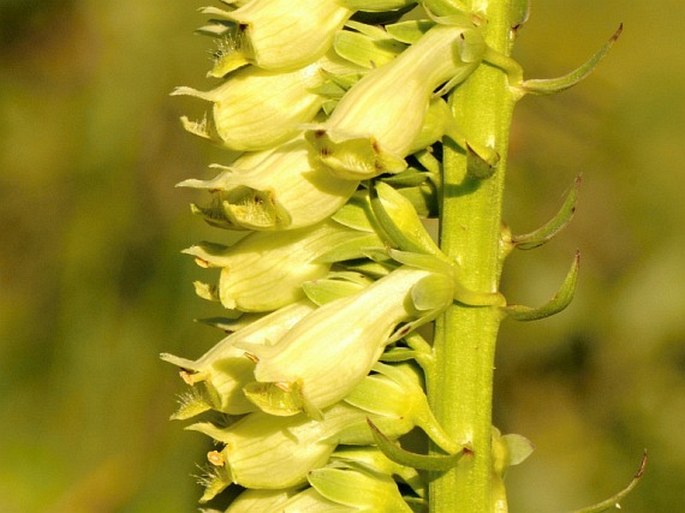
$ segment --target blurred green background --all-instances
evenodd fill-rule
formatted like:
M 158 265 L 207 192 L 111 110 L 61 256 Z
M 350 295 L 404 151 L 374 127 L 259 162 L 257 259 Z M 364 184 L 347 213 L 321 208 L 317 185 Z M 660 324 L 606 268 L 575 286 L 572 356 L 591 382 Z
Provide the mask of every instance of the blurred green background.
M 191 319 L 214 313 L 192 294 L 191 280 L 203 275 L 179 250 L 212 233 L 188 213 L 189 196 L 173 187 L 181 179 L 202 174 L 207 163 L 220 158 L 214 150 L 181 131 L 177 118 L 183 113 L 199 114 L 202 104 L 166 96 L 176 84 L 210 88 L 205 79 L 210 41 L 191 34 L 204 20 L 195 10 L 202 3 L 123 0 L 0 0 L 0 411 L 0 511 L 4 513 L 170 513 L 195 511 L 200 489 L 190 476 L 208 448 L 203 437 L 167 420 L 183 387 L 173 368 L 157 359 L 161 350 L 196 357 L 220 337 Z M 629 481 L 646 446 L 650 456 L 649 470 L 637 490 L 623 503 L 623 511 L 634 513 L 674 511 L 685 505 L 685 235 L 683 147 L 685 108 L 685 56 L 682 43 L 685 7 L 680 1 L 537 0 L 515 50 L 529 77 L 556 76 L 581 63 L 624 21 L 625 33 L 598 71 L 578 88 L 554 97 L 524 99 L 516 111 L 506 211 L 514 232 L 530 231 L 552 214 L 578 172 L 584 177 L 576 220 L 561 236 L 540 250 L 511 256 L 502 286 L 511 301 L 541 303 L 555 291 L 577 247 L 582 251 L 581 279 L 574 304 L 559 317 L 530 324 L 504 323 L 499 347 L 495 420 L 503 431 L 526 434 L 538 447 L 532 457 L 508 476 L 512 512 L 543 513 L 569 510 L 609 496 Z

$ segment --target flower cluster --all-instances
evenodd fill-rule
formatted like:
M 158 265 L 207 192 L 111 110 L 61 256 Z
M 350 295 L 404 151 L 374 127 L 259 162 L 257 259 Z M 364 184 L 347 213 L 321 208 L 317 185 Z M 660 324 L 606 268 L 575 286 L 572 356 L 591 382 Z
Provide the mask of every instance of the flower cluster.
M 462 448 L 444 433 L 431 413 L 423 388 L 422 369 L 431 364 L 430 346 L 418 328 L 434 319 L 455 300 L 470 304 L 499 304 L 499 295 L 469 292 L 458 282 L 458 265 L 442 254 L 425 228 L 426 218 L 436 215 L 439 163 L 434 146 L 446 136 L 461 144 L 459 132 L 442 96 L 465 80 L 481 62 L 486 48 L 476 18 L 447 8 L 454 2 L 397 0 L 224 0 L 225 8 L 204 8 L 213 19 L 199 31 L 215 38 L 218 46 L 210 75 L 220 82 L 208 93 L 181 86 L 173 94 L 194 96 L 212 104 L 203 121 L 182 120 L 186 129 L 240 155 L 231 162 L 210 166 L 219 173 L 210 179 L 189 179 L 178 185 L 206 191 L 211 199 L 191 209 L 212 225 L 224 229 L 230 244 L 201 243 L 185 250 L 202 267 L 219 269 L 218 283 L 195 283 L 198 296 L 221 304 L 226 317 L 212 322 L 230 334 L 195 361 L 164 353 L 161 358 L 178 366 L 189 387 L 174 418 L 204 417 L 188 428 L 214 438 L 219 448 L 209 453 L 203 503 L 235 484 L 245 489 L 229 507 L 228 512 L 411 512 L 425 500 L 425 484 L 416 469 L 389 457 L 383 447 L 418 428 L 448 455 L 458 455 Z

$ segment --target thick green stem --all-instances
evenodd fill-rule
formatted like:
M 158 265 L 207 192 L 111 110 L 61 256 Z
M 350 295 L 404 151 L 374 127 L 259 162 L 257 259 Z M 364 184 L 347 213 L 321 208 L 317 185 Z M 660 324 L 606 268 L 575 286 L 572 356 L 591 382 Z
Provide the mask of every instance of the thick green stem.
M 428 378 L 429 399 L 436 416 L 448 433 L 458 441 L 468 444 L 471 450 L 455 469 L 436 477 L 430 484 L 430 513 L 498 513 L 506 511 L 506 503 L 492 469 L 491 433 L 492 389 L 495 347 L 501 316 L 497 307 L 471 307 L 455 303 L 437 322 L 435 344 L 436 368 Z M 452 95 L 450 102 L 456 117 L 469 140 L 494 147 L 500 157 L 494 176 L 484 179 L 472 178 L 467 171 L 468 155 L 459 148 L 445 146 L 441 232 L 441 249 L 460 264 L 462 283 L 470 289 L 482 292 L 494 292 L 498 290 L 503 258 L 501 214 L 511 116 L 515 100 L 503 71 L 485 63 Z M 510 0 L 493 0 L 489 2 L 472 2 L 481 5 L 486 4 L 486 41 L 493 50 L 508 55 L 510 48 Z

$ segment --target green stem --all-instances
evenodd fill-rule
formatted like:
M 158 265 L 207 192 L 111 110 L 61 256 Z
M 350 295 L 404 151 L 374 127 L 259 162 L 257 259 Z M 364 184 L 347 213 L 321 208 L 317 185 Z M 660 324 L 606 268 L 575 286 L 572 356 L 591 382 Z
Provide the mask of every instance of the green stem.
M 506 511 L 506 503 L 498 482 L 493 478 L 491 445 L 492 389 L 495 347 L 502 312 L 497 307 L 472 307 L 456 303 L 436 322 L 435 369 L 428 377 L 429 398 L 436 417 L 450 435 L 458 442 L 467 444 L 471 450 L 454 469 L 437 476 L 430 484 L 430 513 L 490 513 Z M 450 98 L 451 106 L 468 139 L 494 147 L 500 157 L 494 176 L 481 180 L 467 174 L 467 154 L 457 147 L 445 147 L 441 231 L 441 249 L 460 264 L 462 282 L 467 288 L 481 292 L 497 292 L 505 252 L 501 240 L 501 216 L 510 124 L 515 99 L 502 70 L 486 64 L 481 66 Z M 494 0 L 487 3 L 485 34 L 489 47 L 508 56 L 510 49 L 510 0 Z

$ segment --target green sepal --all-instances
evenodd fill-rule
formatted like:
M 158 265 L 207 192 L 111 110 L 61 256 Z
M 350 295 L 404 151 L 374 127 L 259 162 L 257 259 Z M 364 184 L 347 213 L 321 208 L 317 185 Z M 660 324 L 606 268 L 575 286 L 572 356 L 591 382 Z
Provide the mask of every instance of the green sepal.
M 587 77 L 596 67 L 609 51 L 621 34 L 623 29 L 623 24 L 620 24 L 618 28 L 608 41 L 587 61 L 582 65 L 564 76 L 552 79 L 541 79 L 525 80 L 518 86 L 513 88 L 522 96 L 526 94 L 546 95 L 561 92 L 575 85 Z
M 470 12 L 468 7 L 462 0 L 423 0 L 422 4 L 428 13 L 431 19 L 442 19 L 451 17 L 464 16 Z
M 536 248 L 546 243 L 570 223 L 575 213 L 578 193 L 581 183 L 581 175 L 577 175 L 573 185 L 568 192 L 560 209 L 549 221 L 535 231 L 522 235 L 512 236 L 511 243 L 516 249 L 527 250 Z
M 324 69 L 323 72 L 328 79 L 328 83 L 335 85 L 336 87 L 330 89 L 330 97 L 332 98 L 339 99 L 356 83 L 362 78 L 363 74 L 361 73 L 332 73 Z M 341 90 L 343 94 L 340 94 Z
M 332 220 L 342 225 L 355 230 L 371 233 L 375 232 L 374 228 L 370 220 L 371 213 L 368 198 L 368 192 L 364 190 L 356 193 L 348 200 L 347 204 L 332 216 Z
M 328 466 L 311 471 L 308 477 L 310 484 L 323 496 L 330 501 L 347 506 L 360 513 L 412 513 L 412 511 L 402 498 L 393 479 L 389 476 L 378 473 L 369 473 L 352 468 Z
M 366 420 L 372 432 L 376 444 L 386 457 L 399 464 L 421 470 L 435 471 L 440 472 L 449 470 L 453 468 L 458 464 L 465 452 L 464 449 L 454 454 L 448 455 L 426 455 L 414 453 L 406 450 L 385 436 L 375 425 L 370 419 Z
M 387 254 L 394 260 L 400 263 L 413 267 L 443 274 L 450 276 L 454 274 L 453 266 L 447 257 L 441 253 L 434 255 L 430 254 L 409 252 L 393 249 L 389 249 Z
M 377 182 L 372 190 L 371 204 L 373 212 L 380 226 L 395 246 L 405 251 L 438 256 L 441 252 L 424 227 L 411 202 L 389 185 L 383 182 Z
M 327 117 L 331 115 L 331 114 L 335 109 L 338 103 L 338 99 L 333 99 L 335 100 L 327 100 L 323 102 L 322 106 L 322 110 L 323 112 Z
M 381 357 L 380 361 L 387 363 L 400 363 L 415 360 L 417 356 L 417 352 L 411 349 L 403 347 L 399 347 L 384 351 Z
M 356 271 L 364 274 L 374 279 L 379 279 L 386 276 L 396 268 L 395 266 L 391 265 L 389 261 L 384 262 L 376 261 L 360 260 L 362 261 L 347 262 L 345 266 L 347 269 Z
M 437 184 L 439 183 L 442 164 L 433 154 L 432 150 L 429 148 L 415 153 L 413 156 L 429 173 L 432 181 Z
M 637 485 L 644 474 L 648 460 L 646 451 L 645 451 L 638 469 L 630 483 L 622 490 L 613 496 L 605 500 L 593 505 L 575 510 L 570 513 L 599 513 L 613 509 L 621 509 L 620 503 Z
M 344 95 L 347 90 L 348 89 L 343 87 L 336 81 L 332 80 L 328 80 L 320 86 L 311 89 L 310 92 L 314 93 L 321 96 L 325 98 L 339 100 Z
M 401 362 L 413 359 L 422 369 L 426 375 L 430 374 L 434 366 L 434 354 L 431 346 L 423 337 L 419 332 L 413 331 L 402 338 L 408 347 L 402 347 L 398 346 L 389 350 L 386 350 L 381 357 L 381 361 L 390 363 L 393 362 Z
M 337 54 L 345 59 L 366 69 L 373 69 L 393 60 L 406 46 L 389 37 L 384 30 L 364 24 L 348 21 L 347 25 L 357 31 L 344 30 L 337 33 L 334 40 L 334 48 Z
M 319 279 L 304 283 L 302 287 L 306 295 L 311 301 L 319 306 L 339 298 L 355 294 L 371 284 L 372 280 L 359 273 L 351 272 L 330 273 L 326 278 Z
M 436 24 L 429 20 L 423 19 L 421 20 L 411 20 L 403 21 L 385 26 L 386 32 L 396 40 L 402 43 L 409 44 L 414 44 L 431 28 Z
M 558 291 L 553 298 L 549 300 L 546 304 L 538 308 L 534 308 L 521 305 L 510 305 L 503 308 L 506 314 L 518 321 L 531 321 L 545 318 L 557 314 L 563 310 L 569 305 L 573 298 L 577 282 L 579 266 L 580 254 L 581 253 L 577 252 L 570 269 Z
M 366 255 L 369 249 L 378 248 L 383 248 L 383 243 L 376 234 L 360 233 L 360 236 L 338 243 L 320 255 L 314 262 L 319 263 L 331 263 L 360 258 Z
M 437 218 L 439 210 L 438 196 L 437 191 L 433 185 L 429 183 L 425 183 L 421 185 L 410 187 L 401 187 L 396 191 L 409 200 L 419 216 L 426 221 L 430 218 Z
M 429 174 L 413 167 L 409 167 L 404 171 L 395 175 L 389 176 L 382 179 L 383 182 L 397 188 L 402 188 L 419 186 L 427 182 L 429 178 Z
M 331 460 L 335 462 L 339 461 L 351 467 L 356 467 L 368 470 L 372 472 L 390 475 L 399 476 L 401 480 L 411 487 L 414 492 L 420 497 L 425 497 L 426 493 L 426 484 L 417 470 L 413 468 L 398 464 L 387 458 L 381 451 L 374 447 L 339 447 L 331 456 Z

